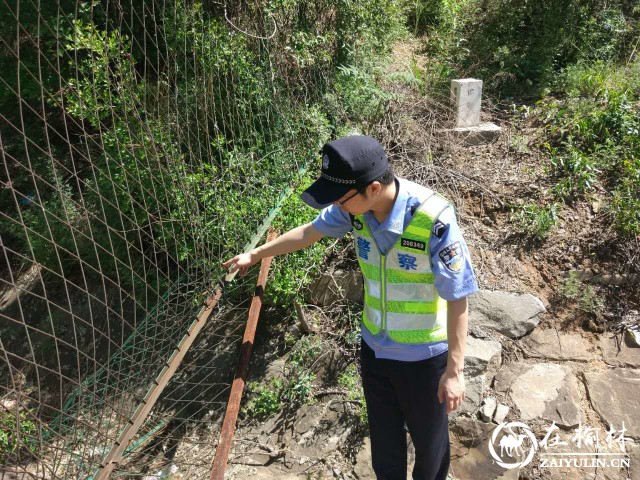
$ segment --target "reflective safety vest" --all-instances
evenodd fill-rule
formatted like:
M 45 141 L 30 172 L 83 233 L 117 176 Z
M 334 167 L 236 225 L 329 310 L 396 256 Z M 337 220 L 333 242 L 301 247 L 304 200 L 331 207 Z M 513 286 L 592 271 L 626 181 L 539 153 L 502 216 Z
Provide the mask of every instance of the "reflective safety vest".
M 447 302 L 439 296 L 434 286 L 434 275 L 432 270 L 429 243 L 433 224 L 439 216 L 451 204 L 443 197 L 430 191 L 429 195 L 419 206 L 409 224 L 386 255 L 382 255 L 378 246 L 362 215 L 355 215 L 352 220 L 357 258 L 364 278 L 365 303 L 362 320 L 364 325 L 372 335 L 386 334 L 394 341 L 403 344 L 415 344 L 447 340 Z

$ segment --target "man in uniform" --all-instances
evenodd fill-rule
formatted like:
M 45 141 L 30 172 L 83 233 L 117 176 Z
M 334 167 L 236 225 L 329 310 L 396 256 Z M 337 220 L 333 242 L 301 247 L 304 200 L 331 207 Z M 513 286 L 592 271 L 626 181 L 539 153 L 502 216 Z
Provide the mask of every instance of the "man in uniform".
M 228 260 L 223 265 L 244 275 L 249 267 L 265 257 L 274 256 L 302 249 L 327 236 L 339 238 L 352 231 L 355 241 L 355 249 L 364 278 L 365 302 L 361 327 L 361 371 L 370 431 L 373 468 L 378 480 L 406 479 L 407 461 L 406 426 L 414 444 L 416 454 L 413 476 L 414 480 L 446 479 L 449 467 L 450 451 L 447 414 L 456 409 L 464 399 L 465 389 L 463 371 L 468 319 L 467 297 L 478 289 L 467 247 L 456 222 L 453 206 L 444 198 L 427 188 L 393 175 L 383 148 L 375 139 L 365 136 L 347 136 L 324 145 L 321 175 L 301 196 L 304 202 L 322 211 L 313 222 L 298 227 L 251 251 Z

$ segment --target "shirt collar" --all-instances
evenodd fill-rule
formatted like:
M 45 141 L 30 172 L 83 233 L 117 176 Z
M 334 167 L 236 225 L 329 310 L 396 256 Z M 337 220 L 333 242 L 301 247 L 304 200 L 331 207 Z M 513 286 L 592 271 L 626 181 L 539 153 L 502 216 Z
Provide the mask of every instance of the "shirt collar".
M 397 234 L 403 233 L 405 217 L 409 195 L 407 191 L 404 187 L 402 179 L 397 179 L 396 185 L 398 189 L 398 193 L 392 209 L 390 213 L 382 224 L 379 224 L 371 212 L 367 212 L 365 215 L 369 226 L 375 231 L 388 231 Z

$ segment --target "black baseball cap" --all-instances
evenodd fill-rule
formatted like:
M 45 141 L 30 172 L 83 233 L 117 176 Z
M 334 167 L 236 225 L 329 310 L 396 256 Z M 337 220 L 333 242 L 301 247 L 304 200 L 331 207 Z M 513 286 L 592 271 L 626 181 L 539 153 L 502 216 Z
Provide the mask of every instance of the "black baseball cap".
M 308 188 L 301 195 L 301 199 L 310 206 L 317 209 L 325 208 L 341 198 L 351 189 L 363 187 L 380 177 L 388 168 L 388 159 L 381 144 L 372 137 L 358 135 L 353 135 L 338 139 L 324 145 L 322 149 L 322 167 L 320 177 Z

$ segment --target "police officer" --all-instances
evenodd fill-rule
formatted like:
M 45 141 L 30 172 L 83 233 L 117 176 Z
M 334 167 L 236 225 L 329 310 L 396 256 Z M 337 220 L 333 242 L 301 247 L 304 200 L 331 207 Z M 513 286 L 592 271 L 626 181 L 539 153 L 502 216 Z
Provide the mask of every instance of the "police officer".
M 447 414 L 456 409 L 464 399 L 465 389 L 463 369 L 468 320 L 467 297 L 478 289 L 467 247 L 456 222 L 453 206 L 444 198 L 427 188 L 405 179 L 394 177 L 383 148 L 375 139 L 365 136 L 348 136 L 323 145 L 321 176 L 302 195 L 303 202 L 322 211 L 313 222 L 298 227 L 247 253 L 238 255 L 222 264 L 241 275 L 262 258 L 300 250 L 327 236 L 339 238 L 352 231 L 356 242 L 355 249 L 364 278 L 365 302 L 361 327 L 361 371 L 370 431 L 373 469 L 379 480 L 406 479 L 407 462 L 406 425 L 415 447 L 414 480 L 446 479 L 449 467 L 450 451 Z

